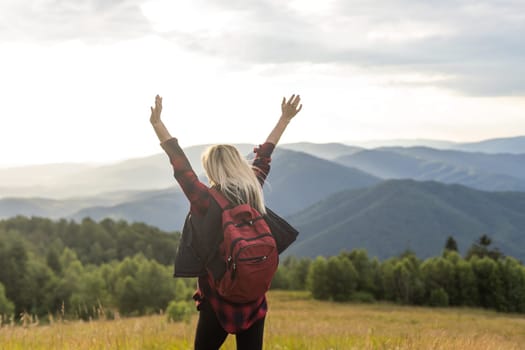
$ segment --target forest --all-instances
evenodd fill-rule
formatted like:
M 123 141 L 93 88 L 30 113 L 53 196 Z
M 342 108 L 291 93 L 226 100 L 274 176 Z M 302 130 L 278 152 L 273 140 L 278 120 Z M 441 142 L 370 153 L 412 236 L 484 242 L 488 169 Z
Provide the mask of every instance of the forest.
M 3 322 L 12 322 L 26 315 L 44 320 L 55 318 L 85 319 L 110 318 L 116 315 L 135 316 L 163 312 L 171 305 L 190 305 L 196 279 L 173 279 L 173 262 L 180 236 L 179 232 L 166 232 L 145 224 L 105 219 L 99 222 L 86 218 L 79 222 L 68 220 L 55 221 L 43 218 L 19 216 L 0 221 L 0 313 Z M 409 251 L 382 261 L 367 254 L 363 249 L 342 251 L 337 256 L 310 258 L 283 257 L 272 284 L 273 289 L 308 290 L 315 299 L 332 301 L 369 303 L 383 301 L 409 305 L 480 307 L 504 312 L 525 313 L 525 266 L 515 258 L 503 255 L 492 243 L 489 235 L 481 234 L 464 256 L 460 256 L 453 236 L 445 240 L 442 255 L 420 260 L 414 252 Z

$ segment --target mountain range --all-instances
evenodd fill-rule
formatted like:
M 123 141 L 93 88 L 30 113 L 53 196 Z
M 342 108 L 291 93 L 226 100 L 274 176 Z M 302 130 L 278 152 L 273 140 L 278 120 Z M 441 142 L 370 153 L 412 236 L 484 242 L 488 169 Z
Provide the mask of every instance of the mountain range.
M 465 148 L 470 152 L 447 150 L 418 146 L 406 147 L 384 147 L 373 149 L 367 149 L 338 143 L 316 144 L 306 142 L 282 145 L 278 149 L 287 149 L 300 152 L 355 168 L 383 179 L 402 178 L 443 181 L 449 183 L 458 183 L 484 190 L 523 190 L 525 167 L 525 136 L 512 138 L 490 140 L 469 144 L 454 144 L 456 149 Z M 140 191 L 166 188 L 173 185 L 173 180 L 167 157 L 163 152 L 155 155 L 102 165 L 69 163 L 5 168 L 0 168 L 0 198 L 13 197 L 39 197 L 57 199 L 97 196 L 110 192 Z M 200 155 L 208 145 L 200 145 L 184 148 L 186 153 L 197 174 L 202 174 L 203 170 L 200 164 Z M 248 155 L 253 151 L 253 145 L 245 144 L 235 144 L 242 153 Z M 497 150 L 504 153 L 490 154 Z
M 8 198 L 0 199 L 0 219 L 17 215 L 42 216 L 53 218 L 65 218 L 81 219 L 87 216 L 97 220 L 107 217 L 132 221 L 142 221 L 165 230 L 179 229 L 189 208 L 187 200 L 176 184 L 175 178 L 170 177 L 171 186 L 165 189 L 144 191 L 113 192 L 92 197 L 64 199 L 26 198 Z M 379 179 L 355 169 L 345 167 L 341 165 L 303 153 L 283 149 L 275 152 L 272 163 L 272 169 L 264 189 L 267 205 L 282 215 L 292 214 L 322 199 L 328 195 L 347 189 L 365 187 L 378 183 Z
M 298 143 L 279 146 L 272 157 L 271 171 L 264 189 L 268 206 L 287 218 L 300 229 L 299 239 L 286 254 L 308 256 L 337 254 L 341 249 L 366 248 L 372 256 L 386 258 L 410 248 L 423 257 L 439 254 L 448 235 L 454 235 L 463 251 L 482 234 L 487 233 L 503 252 L 525 259 L 525 199 L 525 153 L 508 152 L 495 154 L 438 149 L 420 146 L 406 147 L 393 146 L 368 149 L 337 143 L 320 144 Z M 96 220 L 108 217 L 130 221 L 141 221 L 168 231 L 179 230 L 190 205 L 174 180 L 167 155 L 159 154 L 106 165 L 62 164 L 0 169 L 0 218 L 22 215 L 79 220 L 88 216 Z M 185 152 L 197 173 L 201 175 L 200 156 L 207 144 L 186 148 Z M 524 137 L 480 145 L 494 149 L 503 145 L 518 146 Z M 246 156 L 252 153 L 253 145 L 236 145 Z

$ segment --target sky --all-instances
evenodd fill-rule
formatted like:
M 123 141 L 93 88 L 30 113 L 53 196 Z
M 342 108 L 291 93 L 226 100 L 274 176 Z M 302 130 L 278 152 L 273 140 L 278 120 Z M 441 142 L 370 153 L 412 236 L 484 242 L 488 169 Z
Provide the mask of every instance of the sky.
M 353 142 L 388 139 L 436 139 L 462 142 L 525 135 L 525 19 L 525 2 L 521 0 L 468 1 L 452 0 L 176 0 L 1 0 L 0 8 L 0 167 L 61 162 L 84 162 L 101 163 L 151 155 L 162 151 L 148 120 L 155 94 L 164 98 L 163 121 L 183 147 L 199 144 L 247 142 L 261 144 L 279 118 L 281 97 L 296 93 L 302 96 L 303 109 L 289 126 L 280 142 Z

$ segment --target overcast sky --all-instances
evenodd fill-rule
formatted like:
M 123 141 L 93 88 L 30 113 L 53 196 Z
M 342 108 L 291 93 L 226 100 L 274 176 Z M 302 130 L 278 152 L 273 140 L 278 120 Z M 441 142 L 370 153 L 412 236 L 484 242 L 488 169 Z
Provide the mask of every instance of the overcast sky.
M 158 92 L 164 97 L 164 121 L 183 146 L 219 142 L 262 143 L 278 118 L 281 96 L 300 93 L 305 106 L 281 141 L 334 142 L 408 138 L 420 138 L 471 141 L 525 134 L 525 1 L 383 0 L 151 0 L 1 0 L 0 5 L 0 166 L 71 161 L 105 162 L 153 154 L 162 151 L 148 122 L 149 108 Z

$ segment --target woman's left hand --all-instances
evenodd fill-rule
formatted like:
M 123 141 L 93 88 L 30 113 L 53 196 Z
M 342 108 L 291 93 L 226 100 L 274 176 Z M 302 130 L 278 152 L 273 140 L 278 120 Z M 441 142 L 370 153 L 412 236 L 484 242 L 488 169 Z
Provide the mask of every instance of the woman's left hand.
M 282 105 L 281 103 L 282 113 L 281 118 L 289 122 L 296 114 L 300 112 L 302 108 L 302 104 L 300 104 L 301 99 L 299 95 L 292 95 L 288 101 L 283 96 Z
M 158 95 L 156 95 L 155 100 L 155 107 L 150 107 L 151 109 L 150 123 L 153 125 L 157 124 L 161 122 L 162 103 L 162 99 L 163 98 Z

